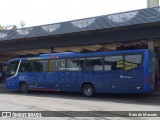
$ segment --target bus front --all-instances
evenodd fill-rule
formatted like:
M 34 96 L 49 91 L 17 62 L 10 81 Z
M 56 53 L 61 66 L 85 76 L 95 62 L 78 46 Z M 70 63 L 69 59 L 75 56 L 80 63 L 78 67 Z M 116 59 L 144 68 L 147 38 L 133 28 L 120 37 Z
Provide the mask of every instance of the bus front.
M 12 60 L 8 62 L 8 65 L 6 75 L 6 88 L 8 89 L 19 90 L 19 82 L 17 77 L 18 71 L 20 64 L 21 61 L 19 60 Z

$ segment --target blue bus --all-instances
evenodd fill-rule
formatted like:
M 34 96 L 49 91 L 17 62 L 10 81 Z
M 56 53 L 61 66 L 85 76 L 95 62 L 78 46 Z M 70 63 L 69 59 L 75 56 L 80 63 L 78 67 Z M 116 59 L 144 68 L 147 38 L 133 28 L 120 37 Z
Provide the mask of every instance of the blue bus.
M 84 96 L 89 97 L 93 96 L 96 93 L 148 93 L 154 91 L 154 71 L 155 57 L 154 52 L 146 49 L 142 49 L 138 50 L 128 50 L 120 51 L 104 52 L 86 53 L 68 52 L 64 53 L 42 54 L 36 57 L 18 58 L 13 59 L 8 62 L 8 67 L 6 75 L 6 88 L 8 89 L 19 90 L 25 93 L 32 90 L 61 91 L 76 92 L 81 92 Z

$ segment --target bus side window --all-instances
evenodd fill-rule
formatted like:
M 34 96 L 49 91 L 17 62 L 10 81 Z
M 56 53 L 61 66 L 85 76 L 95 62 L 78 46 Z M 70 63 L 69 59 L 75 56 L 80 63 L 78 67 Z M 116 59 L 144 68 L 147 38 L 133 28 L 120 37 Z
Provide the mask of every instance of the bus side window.
M 22 61 L 21 65 L 20 66 L 19 72 L 32 72 L 33 71 L 32 68 L 32 62 L 30 61 Z
M 50 61 L 49 59 L 48 71 L 52 72 L 53 71 L 65 71 L 66 67 L 66 64 L 65 59 L 51 59 Z
M 142 54 L 135 54 L 131 55 L 125 55 L 125 70 L 128 70 L 133 69 L 141 65 L 142 61 Z
M 34 66 L 33 64 L 34 68 L 34 72 L 46 72 L 48 63 L 48 60 L 37 60 L 33 62 Z
M 89 71 L 102 71 L 103 69 L 103 57 L 88 57 L 86 60 L 86 70 Z
M 123 61 L 123 55 L 117 55 L 113 56 L 105 56 L 104 61 L 104 70 L 108 71 L 113 70 L 123 70 L 124 66 Z
M 70 71 L 83 71 L 84 69 L 85 58 L 70 58 L 72 59 L 67 59 L 67 70 Z

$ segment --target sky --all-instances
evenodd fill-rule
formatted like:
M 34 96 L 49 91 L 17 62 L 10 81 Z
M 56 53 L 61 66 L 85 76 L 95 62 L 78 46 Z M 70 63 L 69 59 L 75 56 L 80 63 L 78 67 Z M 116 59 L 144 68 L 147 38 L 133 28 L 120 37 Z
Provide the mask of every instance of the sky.
M 25 23 L 25 27 L 35 26 L 40 25 L 49 24 L 67 21 L 84 18 L 91 17 L 116 13 L 138 9 L 145 8 L 147 7 L 147 0 L 0 0 L 0 25 L 3 26 L 10 25 L 14 25 L 18 26 L 19 29 L 20 27 L 20 21 L 24 21 Z

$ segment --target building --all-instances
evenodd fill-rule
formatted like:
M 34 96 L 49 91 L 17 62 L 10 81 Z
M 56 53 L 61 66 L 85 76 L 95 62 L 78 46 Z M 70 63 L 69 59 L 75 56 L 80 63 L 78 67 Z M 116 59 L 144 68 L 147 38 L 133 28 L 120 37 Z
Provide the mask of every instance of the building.
M 157 63 L 157 70 L 160 66 L 159 54 L 160 52 L 160 7 L 154 7 L 156 2 L 151 3 L 153 4 L 149 4 L 149 8 L 120 13 L 101 16 L 71 21 L 60 23 L 24 28 L 12 30 L 6 30 L 0 31 L 0 63 L 4 63 L 8 60 L 15 57 L 20 56 L 28 56 L 35 55 L 43 53 L 56 52 L 61 52 L 72 51 L 81 52 L 104 51 L 108 51 L 128 49 L 135 49 L 148 48 L 157 51 L 156 65 Z

